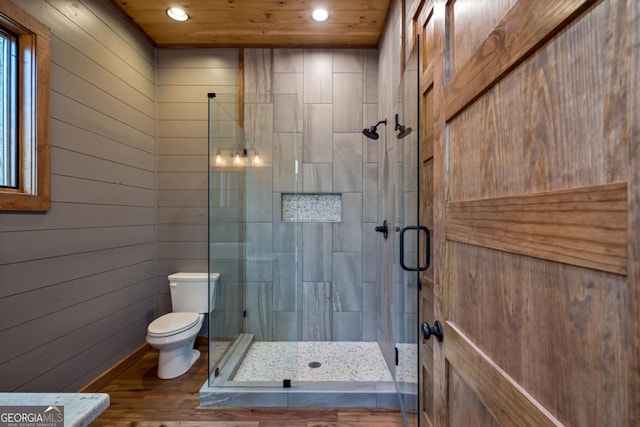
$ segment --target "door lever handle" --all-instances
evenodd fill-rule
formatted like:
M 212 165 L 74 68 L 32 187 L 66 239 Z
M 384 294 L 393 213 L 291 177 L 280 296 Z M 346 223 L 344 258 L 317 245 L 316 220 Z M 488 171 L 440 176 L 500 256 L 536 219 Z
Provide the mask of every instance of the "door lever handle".
M 441 323 L 437 320 L 436 320 L 433 327 L 430 327 L 428 323 L 424 322 L 421 326 L 422 334 L 424 339 L 427 340 L 432 336 L 435 336 L 440 343 L 443 339 L 444 333 Z

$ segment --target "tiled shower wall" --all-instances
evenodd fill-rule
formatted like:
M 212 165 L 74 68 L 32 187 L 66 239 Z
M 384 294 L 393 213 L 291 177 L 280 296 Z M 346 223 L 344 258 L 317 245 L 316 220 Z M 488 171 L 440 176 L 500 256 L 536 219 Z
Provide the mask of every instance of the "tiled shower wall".
M 367 140 L 361 132 L 377 122 L 378 51 L 374 50 L 244 49 L 245 131 L 249 145 L 258 149 L 265 164 L 261 168 L 250 168 L 242 180 L 238 174 L 225 172 L 225 206 L 219 206 L 210 231 L 219 241 L 209 249 L 220 256 L 212 265 L 222 273 L 212 329 L 214 335 L 228 337 L 244 331 L 255 333 L 258 339 L 299 340 L 376 340 L 379 320 L 378 246 L 381 236 L 373 230 L 378 222 L 378 148 L 380 141 Z M 234 96 L 237 91 L 237 50 L 196 49 L 158 50 L 159 119 L 158 124 L 158 314 L 171 310 L 166 275 L 176 271 L 206 271 L 207 267 L 207 128 L 207 92 L 214 92 L 226 111 L 237 112 Z M 282 192 L 339 193 L 342 198 L 342 223 L 294 223 L 281 221 L 280 203 Z M 235 215 L 242 215 L 247 222 L 246 231 L 234 228 Z M 242 267 L 234 257 L 241 250 L 248 260 Z M 218 189 L 223 186 L 215 176 L 211 188 Z M 242 187 L 247 189 L 246 198 L 240 194 Z M 247 317 L 241 318 L 246 307 Z
M 244 84 L 246 96 L 244 128 L 250 141 L 259 151 L 265 162 L 264 167 L 248 169 L 246 177 L 246 292 L 245 299 L 247 314 L 245 331 L 253 333 L 261 340 L 376 340 L 378 303 L 378 236 L 374 229 L 377 224 L 378 170 L 378 142 L 363 137 L 362 129 L 377 123 L 377 50 L 361 50 L 245 49 L 245 67 Z M 342 198 L 342 222 L 281 222 L 281 196 L 282 192 L 323 193 L 340 193 Z

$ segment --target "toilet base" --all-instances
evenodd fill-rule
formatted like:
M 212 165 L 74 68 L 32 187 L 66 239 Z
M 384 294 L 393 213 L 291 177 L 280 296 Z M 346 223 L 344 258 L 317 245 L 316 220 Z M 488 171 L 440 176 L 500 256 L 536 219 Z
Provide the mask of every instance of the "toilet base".
M 193 348 L 194 340 L 188 345 L 174 349 L 160 350 L 158 364 L 158 377 L 162 379 L 170 379 L 178 377 L 187 372 L 200 357 L 200 351 Z

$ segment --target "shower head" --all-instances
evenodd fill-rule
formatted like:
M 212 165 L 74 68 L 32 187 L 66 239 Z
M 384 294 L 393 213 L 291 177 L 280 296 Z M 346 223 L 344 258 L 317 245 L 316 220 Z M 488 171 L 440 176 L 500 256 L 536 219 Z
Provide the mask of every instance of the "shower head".
M 397 139 L 402 139 L 409 135 L 412 131 L 412 128 L 410 127 L 405 127 L 404 125 L 400 125 L 396 130 L 398 130 L 400 131 L 397 136 Z
M 376 128 L 374 125 L 373 127 L 372 127 L 368 129 L 363 129 L 362 133 L 367 137 L 371 139 L 376 140 L 379 138 L 379 134 L 377 133 Z
M 367 137 L 371 139 L 376 140 L 379 138 L 379 134 L 377 132 L 377 127 L 381 124 L 387 124 L 387 119 L 379 121 L 375 126 L 374 124 L 371 128 L 367 128 L 363 129 L 362 133 Z
M 398 136 L 397 134 L 397 139 L 402 139 L 409 135 L 412 131 L 412 127 L 406 127 L 403 125 L 399 123 L 399 115 L 395 113 L 395 126 L 394 130 L 399 132 Z

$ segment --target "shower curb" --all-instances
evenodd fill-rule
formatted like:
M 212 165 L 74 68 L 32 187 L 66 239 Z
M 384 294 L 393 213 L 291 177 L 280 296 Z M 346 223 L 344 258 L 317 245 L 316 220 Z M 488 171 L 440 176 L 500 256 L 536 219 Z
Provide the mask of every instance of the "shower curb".
M 416 402 L 417 388 L 416 383 L 373 382 L 338 382 L 334 381 L 314 382 L 298 382 L 292 381 L 291 387 L 236 387 L 232 386 L 216 387 L 210 387 L 207 380 L 203 385 L 199 392 L 201 408 L 229 407 L 260 407 L 267 408 L 271 407 L 302 408 L 317 407 L 399 409 L 415 410 L 416 408 L 406 406 L 407 402 Z

